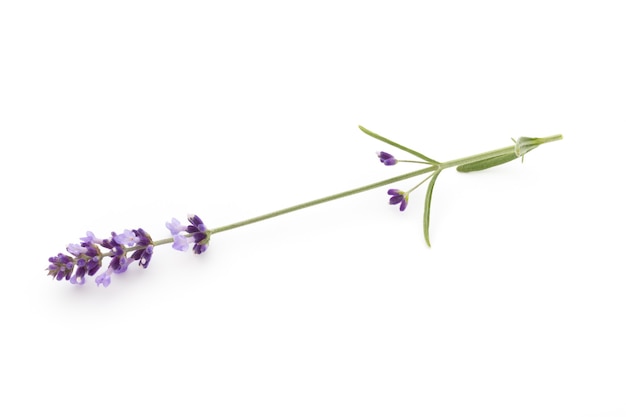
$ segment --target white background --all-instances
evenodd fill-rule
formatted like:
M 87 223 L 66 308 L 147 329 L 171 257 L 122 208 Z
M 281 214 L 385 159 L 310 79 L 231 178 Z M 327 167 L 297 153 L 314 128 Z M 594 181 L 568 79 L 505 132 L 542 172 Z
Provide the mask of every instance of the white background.
M 318 1 L 314 2 L 6 1 L 0 7 L 0 108 L 2 227 L 0 415 L 106 415 L 321 416 L 626 416 L 626 302 L 623 183 L 626 102 L 625 25 L 619 1 L 484 1 L 386 2 Z M 510 137 L 564 134 L 564 140 L 532 151 L 525 160 L 476 174 L 442 173 L 434 190 L 431 233 L 433 248 L 427 248 L 421 235 L 423 187 L 417 190 L 404 214 L 389 206 L 384 188 L 214 236 L 208 251 L 201 257 L 159 246 L 148 269 L 133 267 L 104 290 L 91 281 L 81 288 L 46 277 L 47 260 L 90 230 L 101 236 L 142 226 L 156 239 L 167 236 L 164 221 L 194 212 L 215 227 L 406 172 L 415 166 L 382 167 L 374 152 L 391 149 L 358 131 L 359 124 L 442 161 L 511 145 Z

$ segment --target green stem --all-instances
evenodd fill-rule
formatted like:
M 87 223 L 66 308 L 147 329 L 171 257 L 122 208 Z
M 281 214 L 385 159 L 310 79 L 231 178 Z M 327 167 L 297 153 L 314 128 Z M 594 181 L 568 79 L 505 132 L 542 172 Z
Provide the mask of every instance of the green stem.
M 153 246 L 157 246 L 165 244 L 173 243 L 175 238 L 171 237 L 170 238 L 166 238 L 155 241 L 153 241 Z M 192 236 L 190 235 L 184 235 L 187 237 Z
M 359 127 L 365 132 L 374 137 L 422 158 L 429 161 L 432 161 L 432 165 L 426 168 L 390 178 L 367 185 L 307 202 L 296 205 L 248 219 L 212 229 L 208 231 L 210 235 L 230 230 L 275 217 L 306 208 L 367 191 L 424 174 L 432 171 L 435 176 L 445 169 L 461 165 L 469 164 L 509 154 L 515 151 L 515 146 L 511 146 L 463 158 L 456 159 L 442 163 L 437 162 L 414 151 L 380 136 L 362 127 Z M 560 139 L 561 135 L 556 135 L 551 137 L 543 138 L 544 143 Z M 171 243 L 171 239 L 167 239 L 167 243 Z
M 171 243 L 175 242 L 173 236 L 168 238 L 161 239 L 152 242 L 152 246 L 156 247 L 162 245 Z M 124 247 L 125 253 L 133 253 L 138 250 L 146 249 L 148 246 L 130 246 L 130 247 Z M 103 257 L 111 257 L 115 254 L 111 251 L 100 254 Z M 184 237 L 189 237 L 193 236 L 193 234 L 185 234 Z
M 306 208 L 331 201 L 374 189 L 400 181 L 418 176 L 422 174 L 437 170 L 437 166 L 430 166 L 430 167 L 411 172 L 374 183 L 332 195 L 307 202 L 296 205 L 283 209 L 241 221 L 209 230 L 211 235 L 244 226 L 261 221 Z
M 424 174 L 433 172 L 430 176 L 418 184 L 418 186 L 432 177 L 428 192 L 428 196 L 432 195 L 432 188 L 437 177 L 444 169 L 459 166 L 478 163 L 509 155 L 515 151 L 516 146 L 511 146 L 463 158 L 456 159 L 446 162 L 440 163 L 417 152 L 398 144 L 360 127 L 363 131 L 380 140 L 428 161 L 429 167 L 393 177 L 367 185 L 303 203 L 248 219 L 212 229 L 206 231 L 210 235 L 230 230 L 275 217 L 313 206 L 367 191 Z M 534 138 L 528 146 L 536 147 L 542 144 L 562 139 L 561 134 L 542 138 Z M 174 242 L 173 236 L 159 240 L 153 241 L 153 246 L 158 246 Z M 127 253 L 146 248 L 145 245 L 126 248 Z M 428 226 L 429 203 L 425 209 L 428 211 L 425 217 L 425 227 Z M 425 237 L 430 246 L 427 228 L 425 231 Z M 112 251 L 100 256 L 113 256 Z M 193 234 L 186 234 L 185 237 L 193 236 Z M 417 186 L 412 188 L 409 192 L 414 190 Z
M 410 194 L 412 192 L 425 182 L 427 181 L 435 175 L 441 172 L 441 170 L 439 170 L 430 175 L 413 187 L 406 192 L 406 194 Z

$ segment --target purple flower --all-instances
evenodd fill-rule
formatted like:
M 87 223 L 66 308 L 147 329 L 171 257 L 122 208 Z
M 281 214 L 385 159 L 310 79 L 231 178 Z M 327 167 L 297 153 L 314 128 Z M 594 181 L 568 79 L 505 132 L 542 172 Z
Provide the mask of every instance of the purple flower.
M 84 285 L 84 276 L 86 275 L 92 276 L 100 269 L 102 257 L 100 250 L 93 244 L 83 242 L 80 246 L 81 250 L 80 254 L 76 256 L 76 274 L 70 278 L 70 283 Z
M 187 226 L 187 232 L 193 236 L 194 242 L 193 250 L 195 254 L 200 254 L 206 251 L 210 236 L 208 232 L 206 227 L 200 218 L 196 215 L 189 215 L 188 219 L 191 224 L 190 226 Z
M 189 247 L 189 242 L 187 237 L 179 235 L 175 235 L 173 239 L 174 239 L 174 241 L 172 247 L 176 250 L 182 251 L 186 251 Z
M 121 245 L 125 245 L 130 247 L 134 245 L 139 243 L 139 238 L 136 234 L 134 230 L 132 231 L 127 229 L 121 234 L 117 234 L 113 236 L 114 241 Z
M 85 281 L 84 276 L 80 277 L 76 276 L 78 275 L 73 275 L 69 280 L 71 284 L 78 285 L 84 285 Z
M 102 239 L 100 239 L 96 238 L 94 234 L 90 231 L 88 231 L 86 232 L 87 236 L 85 237 L 80 238 L 81 242 L 90 243 L 100 244 L 102 243 Z
M 170 231 L 172 235 L 176 235 L 183 231 L 187 230 L 187 226 L 181 224 L 176 218 L 172 218 L 172 222 L 166 222 L 166 226 Z
M 125 272 L 132 261 L 129 261 L 124 252 L 119 253 L 119 251 L 116 251 L 116 255 L 112 259 L 109 265 L 109 268 L 112 268 L 114 273 L 121 273 Z
M 113 271 L 110 267 L 102 274 L 95 278 L 95 283 L 99 286 L 102 284 L 105 288 L 109 286 L 111 281 L 111 275 Z
M 97 285 L 106 287 L 110 285 L 112 275 L 125 272 L 132 263 L 136 261 L 140 267 L 147 268 L 153 255 L 155 246 L 167 243 L 171 239 L 165 239 L 155 242 L 145 230 L 139 228 L 130 230 L 126 229 L 123 233 L 111 232 L 111 236 L 106 239 L 97 239 L 93 233 L 88 231 L 85 237 L 80 238 L 81 243 L 73 243 L 66 246 L 68 254 L 61 253 L 48 259 L 49 263 L 47 270 L 48 275 L 57 280 L 67 280 L 76 285 L 84 285 L 86 276 L 96 276 L 95 281 Z M 209 243 L 210 232 L 200 218 L 191 214 L 188 218 L 190 224 L 185 226 L 176 219 L 166 223 L 167 228 L 173 233 L 173 248 L 184 252 L 193 241 L 194 253 L 199 254 L 205 252 Z M 111 259 L 104 273 L 96 275 L 101 268 L 105 257 Z
M 126 271 L 129 264 L 124 246 L 116 242 L 115 237 L 118 235 L 112 232 L 113 239 L 103 239 L 102 246 L 110 250 L 110 255 L 112 259 L 109 265 L 109 269 L 111 269 L 117 273 L 121 273 Z
M 382 151 L 377 153 L 377 155 L 382 163 L 387 166 L 395 165 L 398 162 L 396 158 L 392 155 L 388 153 Z
M 408 204 L 408 193 L 406 193 L 397 189 L 389 189 L 387 194 L 391 196 L 389 200 L 389 204 L 393 205 L 400 204 L 400 211 L 404 211 Z
M 140 247 L 144 247 L 141 249 L 137 249 L 131 257 L 134 260 L 138 260 L 141 267 L 147 268 L 152 256 L 154 246 L 151 238 L 149 234 L 140 228 L 133 231 L 137 238 L 137 242 Z
M 86 248 L 79 244 L 72 243 L 67 246 L 66 250 L 71 254 L 75 256 L 78 256 L 86 252 Z
M 199 217 L 195 216 L 190 216 L 190 221 L 192 224 L 192 226 L 186 226 L 181 224 L 176 218 L 172 218 L 172 222 L 166 222 L 166 226 L 170 231 L 173 236 L 173 243 L 172 247 L 176 250 L 182 251 L 186 251 L 189 246 L 189 237 L 181 235 L 179 234 L 184 231 L 188 231 L 188 228 L 193 227 L 195 231 L 199 231 L 200 226 L 206 230 L 206 229 Z
M 144 269 L 148 267 L 150 261 L 152 256 L 154 247 L 153 245 L 149 245 L 142 251 L 140 256 L 136 257 L 135 256 L 139 251 L 134 254 L 132 258 L 140 260 L 139 261 L 139 265 L 143 267 Z
M 48 274 L 58 280 L 67 279 L 73 284 L 83 285 L 85 275 L 93 275 L 100 269 L 101 265 L 102 255 L 98 248 L 94 244 L 84 242 L 80 244 L 71 244 L 67 246 L 67 251 L 75 257 L 62 254 L 58 254 L 57 256 L 49 258 Z

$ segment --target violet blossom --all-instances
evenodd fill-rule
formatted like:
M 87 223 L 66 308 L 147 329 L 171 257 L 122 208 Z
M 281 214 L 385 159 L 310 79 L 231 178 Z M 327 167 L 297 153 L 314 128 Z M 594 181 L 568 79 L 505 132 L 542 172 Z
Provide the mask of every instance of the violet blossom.
M 109 287 L 112 275 L 126 272 L 131 263 L 136 261 L 140 267 L 147 268 L 152 258 L 155 246 L 171 242 L 176 250 L 187 250 L 190 242 L 194 242 L 194 253 L 199 254 L 206 251 L 210 233 L 200 218 L 194 215 L 189 217 L 190 225 L 183 225 L 175 219 L 165 225 L 174 236 L 170 238 L 154 242 L 149 234 L 142 228 L 134 229 L 126 229 L 121 233 L 111 232 L 111 237 L 104 239 L 97 238 L 94 233 L 88 231 L 85 237 L 80 238 L 80 243 L 72 243 L 66 246 L 68 254 L 59 254 L 49 258 L 48 275 L 57 280 L 67 280 L 76 285 L 84 285 L 86 277 L 96 275 L 101 268 L 104 258 L 110 258 L 109 264 L 104 272 L 95 277 L 95 282 L 98 286 Z

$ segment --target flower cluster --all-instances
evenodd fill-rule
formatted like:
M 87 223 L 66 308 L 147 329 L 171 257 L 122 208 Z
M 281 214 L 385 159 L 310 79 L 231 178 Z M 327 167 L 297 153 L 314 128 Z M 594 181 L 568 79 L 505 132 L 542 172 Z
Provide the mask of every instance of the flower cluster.
M 200 254 L 206 251 L 210 237 L 210 233 L 200 218 L 196 215 L 189 215 L 188 220 L 191 224 L 187 226 L 181 224 L 177 219 L 173 218 L 171 222 L 167 222 L 166 226 L 170 231 L 173 237 L 173 248 L 177 250 L 184 251 L 188 249 L 190 241 L 194 243 L 193 250 L 195 254 Z M 181 232 L 187 232 L 187 235 L 181 235 Z
M 166 225 L 174 237 L 154 242 L 149 234 L 141 228 L 129 230 L 127 229 L 122 233 L 111 232 L 111 237 L 104 239 L 97 238 L 91 231 L 81 239 L 81 244 L 72 243 L 66 247 L 68 254 L 61 253 L 49 258 L 48 275 L 57 280 L 68 280 L 71 284 L 84 285 L 86 276 L 95 276 L 101 268 L 104 258 L 111 258 L 108 266 L 103 273 L 95 277 L 95 283 L 99 286 L 108 287 L 112 275 L 125 272 L 130 264 L 136 261 L 140 267 L 147 268 L 151 260 L 155 246 L 162 244 L 173 242 L 173 247 L 178 250 L 187 250 L 189 240 L 195 243 L 193 249 L 196 254 L 203 253 L 207 247 L 210 233 L 199 217 L 195 215 L 189 215 L 190 226 L 182 226 L 176 219 Z M 181 235 L 184 230 L 187 234 Z

